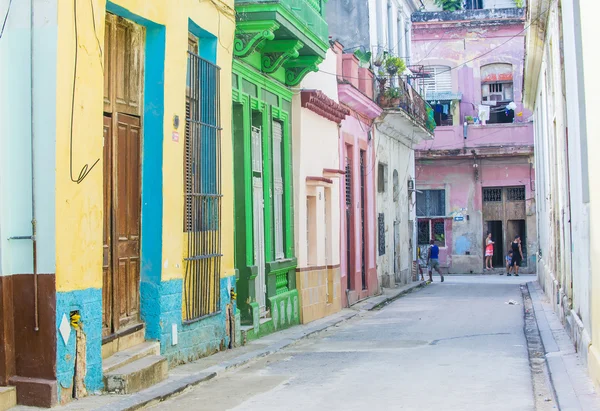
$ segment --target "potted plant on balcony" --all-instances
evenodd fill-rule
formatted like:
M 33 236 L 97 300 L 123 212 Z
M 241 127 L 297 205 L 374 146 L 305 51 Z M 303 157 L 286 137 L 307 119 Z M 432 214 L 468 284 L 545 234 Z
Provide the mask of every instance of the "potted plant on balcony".
M 435 0 L 435 4 L 440 7 L 441 7 L 443 11 L 448 11 L 452 12 L 463 9 L 463 0 Z
M 401 58 L 394 56 L 388 56 L 384 63 L 385 68 L 389 75 L 393 76 L 398 73 L 402 73 L 407 68 L 404 62 Z
M 465 115 L 465 122 L 467 122 L 467 124 L 472 125 L 474 124 L 474 118 L 471 116 L 467 115 L 466 117 Z
M 381 106 L 387 108 L 394 107 L 398 107 L 400 102 L 400 89 L 396 87 L 388 87 L 383 93 L 380 98 L 380 102 Z

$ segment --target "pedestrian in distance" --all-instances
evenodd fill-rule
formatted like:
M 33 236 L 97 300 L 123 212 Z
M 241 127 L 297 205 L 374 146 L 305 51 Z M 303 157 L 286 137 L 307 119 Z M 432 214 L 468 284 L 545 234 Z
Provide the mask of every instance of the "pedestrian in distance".
M 519 268 L 522 262 L 523 258 L 520 235 L 516 235 L 514 240 L 511 244 L 511 249 L 513 254 L 512 259 L 512 266 L 514 270 L 514 276 L 519 276 L 518 271 L 519 273 Z M 507 275 L 508 276 L 512 275 L 509 272 Z
M 427 267 L 427 260 L 426 262 L 427 255 L 427 251 L 424 250 L 420 247 L 417 248 L 418 266 L 419 272 L 421 277 L 421 281 L 425 281 L 423 270 L 423 267 Z
M 486 238 L 485 259 L 485 269 L 487 270 L 491 270 L 493 269 L 492 260 L 494 253 L 494 241 L 492 241 L 492 235 L 489 231 Z
M 507 276 L 510 276 L 512 271 L 512 264 L 513 252 L 511 248 L 505 258 L 506 260 L 506 272 Z M 500 273 L 500 275 L 503 275 L 503 273 Z
M 440 271 L 439 260 L 439 247 L 435 244 L 435 240 L 432 239 L 430 242 L 430 247 L 429 247 L 427 260 L 429 269 L 429 280 L 433 283 L 432 273 L 433 275 L 433 270 L 437 271 L 441 278 L 441 282 L 444 282 L 444 277 Z

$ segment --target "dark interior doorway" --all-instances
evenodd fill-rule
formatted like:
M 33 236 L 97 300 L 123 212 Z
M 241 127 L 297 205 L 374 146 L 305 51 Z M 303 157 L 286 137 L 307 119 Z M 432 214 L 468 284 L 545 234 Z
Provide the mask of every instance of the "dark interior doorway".
M 512 243 L 516 235 L 520 235 L 521 239 L 521 248 L 523 255 L 523 260 L 520 267 L 527 267 L 527 257 L 526 234 L 526 227 L 525 220 L 509 220 L 507 223 L 507 242 Z
M 504 267 L 504 249 L 503 226 L 502 221 L 487 221 L 487 232 L 492 232 L 492 241 L 495 241 L 494 248 L 494 253 L 492 261 L 494 267 Z M 484 243 L 484 251 L 485 249 L 485 241 Z

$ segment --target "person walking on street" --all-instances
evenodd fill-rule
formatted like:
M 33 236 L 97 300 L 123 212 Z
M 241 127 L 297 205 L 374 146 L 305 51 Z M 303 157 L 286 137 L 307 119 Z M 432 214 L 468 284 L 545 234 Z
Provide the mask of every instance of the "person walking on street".
M 429 270 L 429 280 L 433 283 L 432 273 L 433 275 L 433 269 L 437 271 L 441 278 L 441 282 L 444 282 L 444 277 L 440 271 L 439 262 L 439 248 L 433 239 L 430 241 L 430 245 L 428 252 L 428 256 L 427 258 Z
M 509 275 L 511 274 L 512 270 L 512 263 L 513 253 L 512 249 L 510 249 L 507 256 L 506 257 L 506 274 Z M 503 273 L 500 273 L 500 275 L 503 275 Z
M 492 236 L 491 232 L 488 232 L 486 239 L 485 258 L 485 269 L 487 270 L 491 270 L 493 269 L 492 260 L 494 252 L 494 241 L 492 241 Z
M 523 259 L 521 244 L 521 240 L 520 235 L 516 235 L 514 240 L 511 244 L 512 254 L 513 254 L 512 259 L 512 266 L 514 269 L 514 275 L 519 277 L 518 271 Z M 509 272 L 507 275 L 508 276 L 512 275 Z

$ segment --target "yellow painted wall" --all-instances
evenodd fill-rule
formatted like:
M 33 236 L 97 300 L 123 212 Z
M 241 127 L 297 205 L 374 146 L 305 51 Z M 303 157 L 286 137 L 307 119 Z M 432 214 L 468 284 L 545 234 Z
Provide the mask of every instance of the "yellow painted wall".
M 103 75 L 99 45 L 104 48 L 104 19 L 106 7 L 106 0 L 77 1 L 78 42 L 79 46 L 73 132 L 73 173 L 76 180 L 83 165 L 98 163 L 79 185 L 70 181 L 70 152 L 71 96 L 75 50 L 72 1 L 62 0 L 58 4 L 57 128 L 56 157 L 56 214 L 57 240 L 56 286 L 58 291 L 68 291 L 102 286 L 102 238 L 103 198 L 102 163 L 103 143 Z M 220 1 L 180 0 L 115 0 L 114 3 L 141 17 L 166 26 L 163 173 L 163 231 L 162 280 L 182 278 L 184 271 L 183 261 L 185 237 L 183 233 L 183 165 L 185 105 L 185 89 L 187 61 L 188 17 L 205 30 L 217 36 L 217 63 L 221 68 L 221 119 L 223 130 L 221 138 L 223 199 L 222 208 L 222 276 L 234 274 L 233 243 L 233 182 L 231 122 L 231 67 L 235 25 L 234 18 L 223 13 L 229 8 L 233 8 L 233 0 Z M 172 141 L 173 115 L 178 115 L 181 119 L 179 143 Z M 97 40 L 93 30 L 92 3 L 94 7 Z

